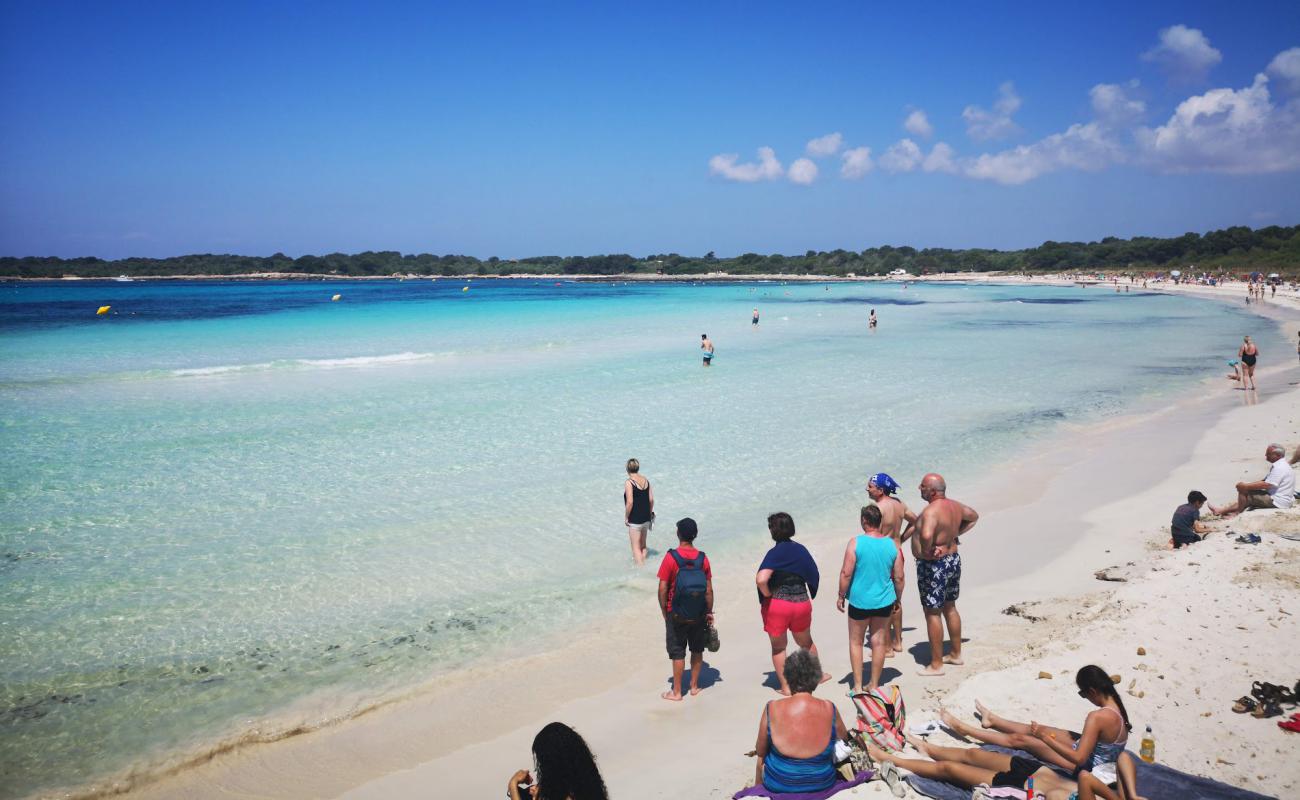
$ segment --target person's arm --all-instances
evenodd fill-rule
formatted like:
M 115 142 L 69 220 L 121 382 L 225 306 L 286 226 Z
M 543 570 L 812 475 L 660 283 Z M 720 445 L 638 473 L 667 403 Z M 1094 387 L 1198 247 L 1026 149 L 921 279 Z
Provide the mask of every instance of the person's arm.
M 629 478 L 625 483 L 625 525 L 630 521 L 630 515 L 633 504 L 633 497 L 632 482 Z
M 761 785 L 763 778 L 764 759 L 768 751 L 768 743 L 766 734 L 768 719 L 768 707 L 766 704 L 760 718 L 758 732 L 754 751 L 756 756 L 755 785 Z
M 655 500 L 653 487 L 647 478 L 647 484 L 649 507 L 651 519 L 653 519 L 655 515 L 654 510 L 654 506 Z
M 1193 532 L 1199 535 L 1204 535 L 1208 530 L 1204 524 L 1198 520 L 1193 522 L 1192 526 Z
M 844 555 L 839 581 L 837 604 L 837 610 L 843 613 L 845 610 L 846 598 L 856 564 L 856 554 L 855 541 L 851 539 Z
M 961 524 L 957 532 L 958 537 L 970 531 L 976 524 L 979 518 L 978 513 L 972 508 L 964 504 L 960 504 L 962 511 Z
M 760 569 L 756 575 L 756 583 L 760 595 L 764 598 L 771 598 L 771 593 L 768 584 L 773 573 L 772 569 Z
M 1294 466 L 1300 463 L 1300 445 L 1297 445 L 1289 461 L 1290 464 Z M 1300 345 L 1298 345 L 1297 352 L 1300 353 Z
M 831 703 L 834 721 L 836 739 L 842 741 L 848 738 L 848 732 L 835 704 L 830 701 L 826 701 Z
M 714 617 L 714 596 L 711 576 L 706 579 L 706 620 L 711 623 Z
M 1086 719 L 1084 728 L 1076 745 L 1072 747 L 1070 742 L 1062 741 L 1052 736 L 1050 728 L 1031 721 L 1030 734 L 1041 740 L 1051 749 L 1076 768 L 1084 766 L 1089 760 L 1097 742 L 1099 723 L 1097 719 L 1099 710 L 1090 713 Z
M 525 770 L 518 770 L 510 777 L 507 789 L 507 796 L 513 800 L 524 800 L 519 789 L 520 784 L 527 784 L 532 783 L 529 773 Z
M 901 601 L 905 578 L 903 559 L 901 548 L 896 552 L 896 557 L 891 572 L 891 576 L 894 586 L 896 594 L 896 599 L 895 606 L 901 606 Z
M 662 615 L 666 620 L 668 613 L 668 582 L 662 579 L 659 581 L 658 600 Z
M 916 527 L 916 534 L 921 554 L 929 554 L 933 551 L 936 534 L 936 524 L 934 516 L 923 511 L 919 516 Z

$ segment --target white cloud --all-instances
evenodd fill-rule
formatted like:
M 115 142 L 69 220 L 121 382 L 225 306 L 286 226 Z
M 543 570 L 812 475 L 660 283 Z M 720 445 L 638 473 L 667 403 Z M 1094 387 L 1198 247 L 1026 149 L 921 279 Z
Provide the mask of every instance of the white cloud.
M 922 169 L 926 172 L 933 172 L 954 173 L 958 171 L 958 166 L 954 158 L 955 154 L 953 148 L 943 142 L 937 142 L 922 163 Z
M 1267 73 L 1279 82 L 1291 92 L 1300 93 L 1300 47 L 1294 47 L 1277 54 L 1267 67 Z
M 806 158 L 799 158 L 792 163 L 789 168 L 787 174 L 790 181 L 802 185 L 809 185 L 814 181 L 818 173 L 818 167 L 814 162 Z
M 1208 38 L 1199 30 L 1179 24 L 1160 30 L 1159 43 L 1144 53 L 1142 58 L 1159 64 L 1172 79 L 1183 81 L 1199 81 L 1204 79 L 1210 69 L 1222 60 L 1221 52 L 1210 45 Z
M 713 156 L 709 162 L 710 173 L 719 175 L 728 180 L 743 182 L 753 182 L 776 179 L 783 174 L 782 166 L 775 156 L 774 150 L 770 147 L 759 147 L 758 152 L 758 161 L 737 164 L 738 154 L 721 154 Z
M 912 111 L 906 118 L 904 122 L 904 128 L 910 133 L 919 137 L 928 139 L 933 133 L 933 128 L 926 114 L 923 110 L 918 109 Z
M 859 147 L 847 150 L 841 155 L 842 161 L 840 173 L 844 179 L 858 179 L 863 177 L 875 167 L 871 157 L 871 149 L 867 147 Z
M 1256 76 L 1251 86 L 1236 90 L 1221 87 L 1183 100 L 1165 124 L 1155 128 L 1140 128 L 1136 133 L 1140 155 L 1148 165 L 1166 172 L 1219 172 L 1233 174 L 1254 174 L 1280 172 L 1300 169 L 1300 97 L 1280 107 L 1271 102 L 1267 76 L 1261 73 Z
M 911 140 L 905 138 L 890 146 L 878 161 L 880 167 L 890 172 L 910 172 L 920 165 L 923 159 L 919 146 Z
M 963 162 L 963 173 L 972 178 L 990 180 L 1007 185 L 1021 184 L 1047 173 L 1069 168 L 1089 171 L 1098 170 L 1124 159 L 1123 148 L 1102 125 L 1096 122 L 1072 125 L 1065 132 L 1051 135 L 1029 145 L 1022 145 L 996 153 L 981 155 Z
M 999 97 L 991 111 L 975 105 L 968 105 L 961 114 L 967 125 L 967 132 L 970 137 L 977 140 L 1003 139 L 1018 133 L 1020 129 L 1011 118 L 1021 105 L 1021 98 L 1017 95 L 1013 83 L 1008 81 L 999 86 Z
M 1145 102 L 1130 96 L 1129 90 L 1138 88 L 1138 81 L 1132 81 L 1126 86 L 1114 84 L 1097 84 L 1089 91 L 1092 107 L 1096 118 L 1109 125 L 1124 126 L 1137 122 L 1146 112 Z
M 826 157 L 834 154 L 839 150 L 842 145 L 843 139 L 842 134 L 838 132 L 834 132 L 811 140 L 806 144 L 806 151 L 809 156 L 816 157 Z

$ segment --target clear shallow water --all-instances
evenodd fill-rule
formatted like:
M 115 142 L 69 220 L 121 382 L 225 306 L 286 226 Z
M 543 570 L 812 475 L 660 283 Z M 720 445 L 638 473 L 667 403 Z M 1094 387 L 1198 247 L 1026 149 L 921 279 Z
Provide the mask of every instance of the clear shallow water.
M 504 652 L 523 630 L 550 630 L 646 595 L 653 578 L 631 568 L 621 521 L 622 463 L 635 455 L 655 485 L 661 526 L 650 536 L 656 550 L 668 544 L 674 518 L 694 516 L 713 559 L 753 566 L 764 548 L 766 513 L 789 510 L 803 529 L 852 521 L 866 473 L 886 468 L 908 486 L 927 468 L 967 475 L 1060 424 L 1121 412 L 1141 396 L 1186 391 L 1223 365 L 1246 331 L 1257 334 L 1263 352 L 1285 352 L 1272 325 L 1235 308 L 1192 298 L 1043 287 L 729 284 L 623 285 L 477 281 L 428 282 L 254 283 L 101 283 L 0 285 L 0 796 L 19 796 L 96 777 L 259 730 L 292 729 L 302 700 L 340 715 L 444 671 Z M 697 345 L 702 331 L 717 343 L 715 366 L 702 370 Z M 874 306 L 882 326 L 870 334 L 864 322 Z M 748 323 L 754 305 L 764 313 L 759 330 Z

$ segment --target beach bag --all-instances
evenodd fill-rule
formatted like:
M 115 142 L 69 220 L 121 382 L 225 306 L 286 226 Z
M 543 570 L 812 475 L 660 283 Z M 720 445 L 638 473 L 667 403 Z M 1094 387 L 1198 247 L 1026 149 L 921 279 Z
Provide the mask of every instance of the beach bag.
M 703 570 L 705 556 L 704 552 L 698 552 L 695 558 L 689 560 L 680 555 L 676 549 L 669 549 L 669 553 L 676 563 L 678 570 L 674 585 L 674 591 L 671 600 L 671 612 L 678 622 L 687 623 L 696 622 L 703 619 L 707 612 L 706 604 L 707 578 Z
M 885 686 L 875 690 L 853 695 L 852 699 L 858 716 L 857 728 L 877 746 L 889 752 L 896 752 L 901 750 L 904 744 L 903 733 L 906 729 L 905 706 L 900 688 L 893 686 Z

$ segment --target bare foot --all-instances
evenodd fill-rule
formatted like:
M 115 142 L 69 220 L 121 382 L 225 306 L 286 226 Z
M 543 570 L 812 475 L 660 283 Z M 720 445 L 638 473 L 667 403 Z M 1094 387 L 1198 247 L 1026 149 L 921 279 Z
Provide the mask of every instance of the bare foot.
M 702 690 L 698 687 L 691 687 L 689 691 L 690 696 L 697 696 Z
M 885 655 L 885 659 L 893 659 L 898 651 L 894 650 L 888 650 Z
M 982 726 L 987 729 L 993 728 L 995 715 L 977 699 L 975 704 L 977 715 L 980 720 Z
M 888 760 L 888 754 L 883 750 L 877 746 L 868 739 L 866 739 L 866 745 L 868 754 L 874 762 L 879 763 L 884 762 Z
M 939 712 L 940 722 L 946 727 L 961 734 L 965 735 L 966 727 L 965 723 L 958 719 L 945 709 Z
M 892 648 L 894 653 L 900 653 L 903 649 L 901 640 L 898 642 L 894 643 Z
M 928 744 L 921 738 L 905 733 L 904 738 L 906 742 L 923 755 L 927 757 L 931 757 L 928 751 Z
M 832 674 L 824 672 L 821 678 L 820 683 L 824 683 L 830 681 L 832 678 Z
M 856 686 L 851 688 L 849 693 L 850 697 L 857 695 L 863 694 L 864 690 L 860 686 Z
M 667 700 L 672 701 L 679 702 L 683 699 L 681 695 L 671 691 L 667 691 L 661 694 L 661 698 Z
M 944 664 L 959 666 L 964 665 L 964 662 L 959 655 L 947 655 L 942 658 Z
M 926 677 L 941 676 L 945 674 L 943 668 L 935 668 L 931 666 L 926 666 L 917 670 L 915 674 Z

